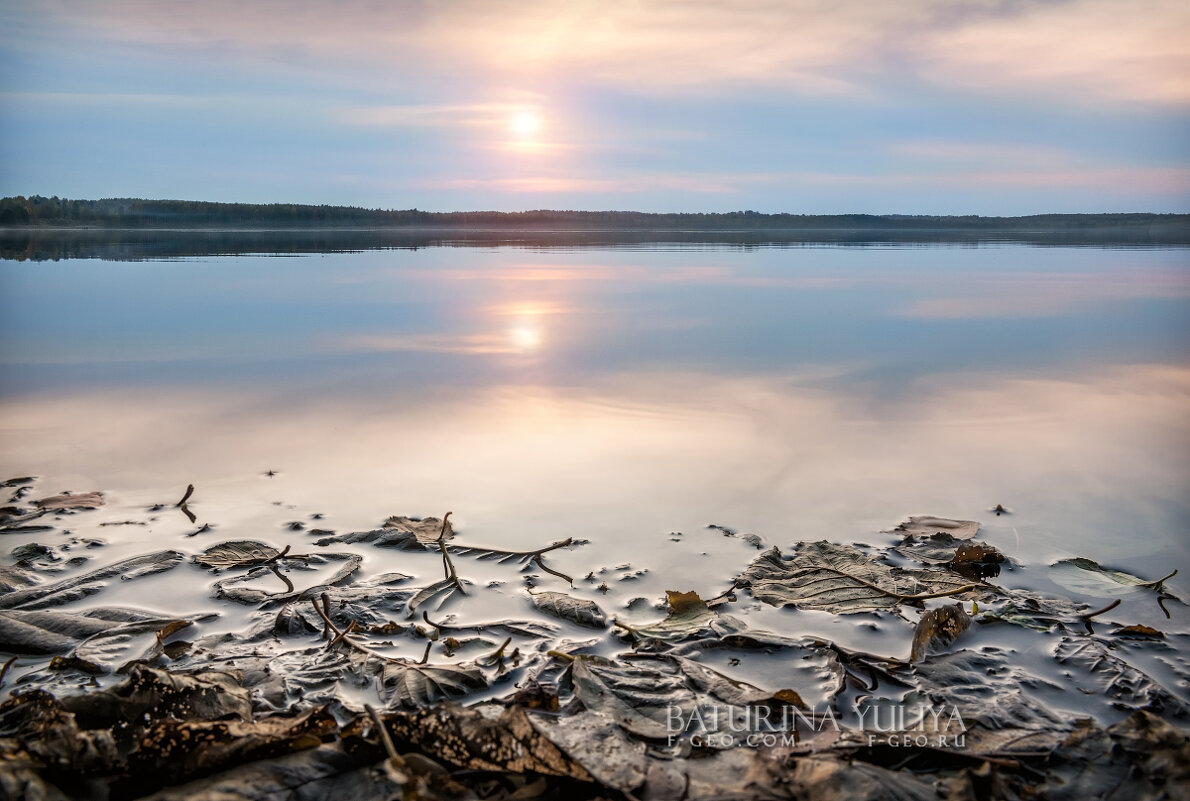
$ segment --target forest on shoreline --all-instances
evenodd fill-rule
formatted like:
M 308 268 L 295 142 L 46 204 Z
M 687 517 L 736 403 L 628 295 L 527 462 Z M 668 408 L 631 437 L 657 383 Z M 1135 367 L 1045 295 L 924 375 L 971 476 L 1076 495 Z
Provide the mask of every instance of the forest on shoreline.
M 970 231 L 1010 233 L 1045 231 L 1142 234 L 1149 239 L 1186 238 L 1190 228 L 1190 214 L 1111 213 L 1103 214 L 1049 214 L 1012 217 L 844 214 L 831 215 L 769 214 L 747 210 L 719 213 L 652 213 L 629 211 L 536 210 L 517 212 L 479 211 L 432 212 L 415 209 L 393 210 L 331 205 L 257 204 L 127 198 L 79 200 L 33 195 L 0 198 L 0 227 L 79 227 L 161 229 L 196 228 L 426 228 L 545 230 L 689 231 L 812 231 L 835 230 L 864 231 Z

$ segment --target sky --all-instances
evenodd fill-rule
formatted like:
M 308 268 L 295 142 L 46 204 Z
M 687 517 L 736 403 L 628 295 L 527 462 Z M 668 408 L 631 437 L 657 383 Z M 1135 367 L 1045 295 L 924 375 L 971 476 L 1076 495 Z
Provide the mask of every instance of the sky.
M 1182 0 L 683 0 L 336 0 L 205 0 L 193 4 L 151 0 L 0 0 L 0 195 L 167 198 L 243 202 L 320 203 L 434 211 L 551 209 L 1016 215 L 1053 212 L 1190 212 L 1190 4 Z

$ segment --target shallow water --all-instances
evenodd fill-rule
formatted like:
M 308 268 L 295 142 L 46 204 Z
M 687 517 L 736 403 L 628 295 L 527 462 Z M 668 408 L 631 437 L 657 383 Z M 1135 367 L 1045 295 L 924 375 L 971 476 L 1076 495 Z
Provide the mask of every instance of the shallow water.
M 40 476 L 34 498 L 64 490 L 106 492 L 105 508 L 61 518 L 59 528 L 105 539 L 83 570 L 148 550 L 175 548 L 190 554 L 223 540 L 250 538 L 309 552 L 311 527 L 343 532 L 375 528 L 390 514 L 452 516 L 459 542 L 527 549 L 572 536 L 591 543 L 552 554 L 550 566 L 576 577 L 576 589 L 623 619 L 653 619 L 666 589 L 718 596 L 759 551 L 706 525 L 714 523 L 784 548 L 802 539 L 889 545 L 885 531 L 913 513 L 980 521 L 982 538 L 1022 564 L 997 582 L 1058 593 L 1045 567 L 1058 559 L 1081 555 L 1150 579 L 1183 567 L 1167 588 L 1190 598 L 1190 250 L 1011 246 L 819 247 L 641 246 L 630 247 L 438 247 L 270 258 L 262 255 L 143 261 L 0 262 L 0 474 Z M 912 624 L 775 609 L 743 599 L 738 610 L 769 629 L 904 657 Z M 212 577 L 191 564 L 106 591 L 101 601 L 183 613 L 212 608 Z M 525 617 L 530 607 L 516 568 L 468 559 L 463 575 L 493 590 L 451 609 L 462 617 Z M 393 570 L 432 580 L 441 577 L 439 559 L 354 545 L 367 575 Z M 1186 607 L 1135 602 L 1123 621 L 1190 633 Z M 203 633 L 244 627 L 241 611 L 225 603 Z M 65 538 L 55 533 L 4 535 L 1 548 Z M 190 482 L 197 525 L 171 507 Z M 1169 673 L 1166 686 L 1187 695 L 1186 683 Z

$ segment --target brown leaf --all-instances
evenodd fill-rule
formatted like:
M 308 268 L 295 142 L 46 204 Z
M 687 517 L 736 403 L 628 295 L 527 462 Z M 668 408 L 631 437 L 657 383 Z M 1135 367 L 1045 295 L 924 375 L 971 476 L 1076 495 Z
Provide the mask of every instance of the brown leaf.
M 274 757 L 319 746 L 324 738 L 337 730 L 337 723 L 325 706 L 318 706 L 296 716 L 276 716 L 253 722 L 237 721 L 194 721 L 169 718 L 155 721 L 138 742 L 137 750 L 129 757 L 129 766 L 133 774 L 148 774 L 165 783 L 176 783 L 221 770 L 246 762 Z
M 919 662 L 931 647 L 936 646 L 944 647 L 950 643 L 969 627 L 971 620 L 960 604 L 953 604 L 929 610 L 923 614 L 915 630 L 911 649 L 910 662 Z
M 49 511 L 54 510 L 74 510 L 95 509 L 104 506 L 103 496 L 99 491 L 79 494 L 65 493 L 34 501 L 33 504 L 41 509 Z
M 935 534 L 942 533 L 948 534 L 956 539 L 962 540 L 971 539 L 979 531 L 979 525 L 976 521 L 954 520 L 925 515 L 920 516 L 911 516 L 909 520 L 897 526 L 893 533 L 902 533 L 920 538 L 929 537 Z
M 1157 629 L 1141 624 L 1135 624 L 1117 628 L 1110 633 L 1115 636 L 1144 638 L 1163 639 L 1166 635 Z
M 969 578 L 976 579 L 998 576 L 1005 558 L 995 547 L 980 543 L 974 543 L 964 542 L 959 544 L 952 559 L 945 565 L 951 569 Z

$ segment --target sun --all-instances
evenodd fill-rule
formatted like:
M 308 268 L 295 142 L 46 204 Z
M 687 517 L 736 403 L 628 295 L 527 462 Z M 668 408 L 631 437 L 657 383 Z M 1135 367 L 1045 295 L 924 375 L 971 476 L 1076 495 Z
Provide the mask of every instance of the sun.
M 508 127 L 513 136 L 524 139 L 532 137 L 540 130 L 541 122 L 539 115 L 531 110 L 521 110 L 512 114 L 509 120 Z

